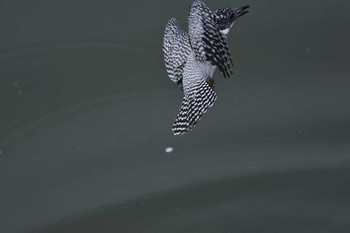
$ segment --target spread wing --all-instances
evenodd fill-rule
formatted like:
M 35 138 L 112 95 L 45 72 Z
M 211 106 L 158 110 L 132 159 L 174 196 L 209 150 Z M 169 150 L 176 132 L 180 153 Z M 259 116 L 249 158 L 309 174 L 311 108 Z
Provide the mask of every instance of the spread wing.
M 183 70 L 187 60 L 188 55 L 191 53 L 191 49 L 189 41 L 189 38 L 187 33 L 181 29 L 176 20 L 177 19 L 172 18 L 168 22 L 165 29 L 163 41 L 163 48 L 164 60 L 167 72 L 170 79 L 182 86 Z
M 192 48 L 195 52 L 197 60 L 202 61 L 207 61 L 214 66 L 218 67 L 223 74 L 226 79 L 233 73 L 232 69 L 233 65 L 232 59 L 224 37 L 220 30 L 214 21 L 212 13 L 206 4 L 198 0 L 197 0 L 192 3 L 190 7 L 189 17 L 189 33 L 190 41 Z

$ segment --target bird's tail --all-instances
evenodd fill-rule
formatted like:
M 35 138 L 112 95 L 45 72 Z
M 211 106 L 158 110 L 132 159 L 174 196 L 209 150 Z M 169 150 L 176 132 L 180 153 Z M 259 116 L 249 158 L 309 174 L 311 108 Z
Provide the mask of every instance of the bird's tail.
M 207 110 L 208 108 L 212 106 L 217 97 L 214 91 L 208 84 L 204 79 L 199 84 L 194 86 L 190 93 L 184 96 L 179 112 L 175 121 L 173 125 L 172 132 L 173 130 L 174 135 L 180 135 L 186 133 L 193 128 L 201 117 Z

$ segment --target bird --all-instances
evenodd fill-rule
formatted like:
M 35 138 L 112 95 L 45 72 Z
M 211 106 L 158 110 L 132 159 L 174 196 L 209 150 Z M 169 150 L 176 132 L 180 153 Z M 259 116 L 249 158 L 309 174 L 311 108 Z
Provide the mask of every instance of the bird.
M 165 66 L 169 79 L 179 85 L 184 94 L 181 106 L 172 128 L 174 135 L 181 135 L 185 134 L 195 126 L 202 116 L 214 103 L 217 98 L 213 76 L 215 70 L 217 67 L 226 79 L 233 75 L 233 62 L 226 42 L 227 36 L 236 19 L 250 11 L 250 5 L 236 8 L 224 7 L 212 12 L 206 4 L 200 0 L 194 0 L 189 8 L 188 19 L 188 32 L 183 30 L 175 18 L 171 18 L 167 23 L 164 31 L 163 44 L 163 53 Z

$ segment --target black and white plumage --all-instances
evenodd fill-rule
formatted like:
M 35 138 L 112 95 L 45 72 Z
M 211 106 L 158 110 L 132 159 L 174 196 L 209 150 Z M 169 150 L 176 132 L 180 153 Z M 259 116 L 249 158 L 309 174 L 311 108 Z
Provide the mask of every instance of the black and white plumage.
M 214 89 L 212 76 L 216 67 L 222 72 L 225 78 L 230 77 L 233 73 L 233 63 L 226 42 L 227 35 L 235 20 L 242 15 L 250 11 L 248 6 L 233 9 L 225 7 L 212 13 L 206 4 L 199 0 L 196 0 L 191 4 L 188 16 L 188 33 L 182 30 L 175 19 L 171 18 L 168 22 L 165 29 L 163 41 L 163 49 L 165 65 L 169 78 L 183 88 L 184 96 L 179 112 L 172 129 L 175 135 L 184 134 L 193 128 L 201 117 L 213 104 L 217 97 Z
M 181 29 L 177 22 L 175 18 L 171 18 L 168 22 L 164 34 L 163 51 L 164 55 L 164 59 L 167 72 L 169 77 L 172 81 L 177 83 L 182 86 L 183 72 L 184 67 L 187 61 L 187 58 L 191 52 L 191 47 L 189 41 L 189 37 L 187 33 Z

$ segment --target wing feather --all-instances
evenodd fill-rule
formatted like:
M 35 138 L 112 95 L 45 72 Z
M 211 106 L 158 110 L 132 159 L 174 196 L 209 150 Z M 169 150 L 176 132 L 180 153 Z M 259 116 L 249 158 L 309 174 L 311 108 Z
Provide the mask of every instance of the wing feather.
M 197 0 L 192 3 L 190 8 L 189 17 L 189 34 L 191 46 L 194 51 L 196 55 L 196 59 L 200 61 L 206 61 L 214 66 L 218 67 L 223 74 L 226 78 L 233 74 L 232 67 L 233 69 L 233 64 L 231 56 L 225 39 L 223 35 L 213 19 L 213 15 L 209 8 L 201 1 Z
M 171 18 L 168 22 L 165 29 L 163 41 L 163 48 L 164 60 L 167 72 L 169 77 L 172 81 L 182 85 L 183 71 L 185 65 L 187 60 L 188 55 L 191 53 L 191 49 L 189 41 L 188 33 L 182 30 L 175 18 Z

